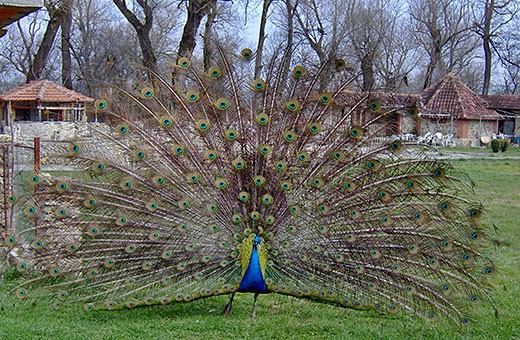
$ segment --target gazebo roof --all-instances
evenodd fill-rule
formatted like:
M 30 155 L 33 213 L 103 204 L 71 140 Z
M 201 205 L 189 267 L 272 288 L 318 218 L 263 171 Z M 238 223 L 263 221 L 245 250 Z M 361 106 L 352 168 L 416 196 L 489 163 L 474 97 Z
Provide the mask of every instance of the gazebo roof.
M 491 116 L 500 116 L 496 111 L 489 109 L 483 99 L 477 95 L 456 77 L 450 73 L 448 74 L 423 91 L 422 96 L 424 107 L 424 112 L 431 115 L 452 114 L 454 118 L 459 119 L 473 120 L 486 119 L 496 119 Z
M 0 96 L 0 101 L 35 101 L 44 102 L 63 103 L 86 102 L 92 102 L 95 100 L 91 98 L 52 82 L 48 80 L 39 80 L 33 81 L 15 88 Z

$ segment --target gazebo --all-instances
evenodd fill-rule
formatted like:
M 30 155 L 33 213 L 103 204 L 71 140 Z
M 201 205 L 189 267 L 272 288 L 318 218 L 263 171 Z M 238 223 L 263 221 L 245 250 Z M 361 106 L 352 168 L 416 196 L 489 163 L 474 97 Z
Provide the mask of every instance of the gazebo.
M 461 140 L 462 144 L 479 144 L 482 137 L 489 137 L 498 131 L 498 122 L 504 118 L 494 110 L 487 107 L 487 103 L 456 77 L 450 73 L 428 88 L 424 90 L 421 96 L 423 101 L 423 109 L 420 115 L 424 118 L 421 122 L 421 134 L 428 132 L 434 133 L 439 132 L 450 135 Z
M 67 121 L 71 122 L 85 119 L 85 104 L 91 103 L 95 100 L 59 85 L 48 80 L 37 80 L 22 85 L 0 96 L 0 102 L 2 109 L 0 117 L 2 118 L 1 123 L 5 126 L 14 121 L 31 121 L 35 122 L 50 121 Z

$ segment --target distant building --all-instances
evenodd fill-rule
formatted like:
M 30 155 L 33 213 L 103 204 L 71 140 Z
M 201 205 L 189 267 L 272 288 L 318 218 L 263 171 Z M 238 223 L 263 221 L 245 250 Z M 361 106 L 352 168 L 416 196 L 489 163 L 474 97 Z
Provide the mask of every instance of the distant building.
M 439 132 L 446 135 L 452 135 L 454 139 L 458 140 L 458 144 L 464 146 L 479 146 L 482 140 L 489 141 L 492 135 L 498 133 L 500 122 L 505 119 L 501 114 L 487 106 L 487 102 L 477 95 L 457 78 L 453 74 L 449 73 L 431 86 L 423 91 L 421 95 L 422 101 L 420 129 L 419 130 L 422 135 L 428 132 L 435 133 Z
M 487 107 L 494 110 L 503 116 L 503 120 L 499 121 L 498 132 L 510 136 L 514 136 L 514 143 L 520 144 L 520 95 L 487 95 L 485 96 L 480 96 L 486 103 Z
M 30 121 L 34 122 L 51 121 L 63 121 L 72 122 L 86 119 L 85 114 L 85 104 L 91 103 L 95 100 L 47 80 L 37 80 L 20 86 L 7 92 L 7 93 L 0 95 L 0 103 L 1 107 L 0 118 L 0 126 L 6 126 L 15 121 Z

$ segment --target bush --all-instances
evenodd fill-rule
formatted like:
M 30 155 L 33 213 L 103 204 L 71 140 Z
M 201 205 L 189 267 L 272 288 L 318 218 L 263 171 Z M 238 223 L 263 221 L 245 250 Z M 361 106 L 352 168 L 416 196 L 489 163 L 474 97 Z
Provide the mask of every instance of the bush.
M 508 147 L 509 149 L 510 144 L 510 140 L 508 139 L 503 139 L 503 142 L 501 147 L 501 151 L 503 152 L 507 151 Z
M 500 140 L 497 139 L 493 139 L 491 142 L 491 146 L 492 150 L 494 153 L 498 153 L 501 149 L 501 145 Z
M 497 153 L 501 151 L 502 152 L 506 152 L 510 145 L 510 140 L 508 139 L 493 139 L 491 142 L 491 147 L 493 152 Z

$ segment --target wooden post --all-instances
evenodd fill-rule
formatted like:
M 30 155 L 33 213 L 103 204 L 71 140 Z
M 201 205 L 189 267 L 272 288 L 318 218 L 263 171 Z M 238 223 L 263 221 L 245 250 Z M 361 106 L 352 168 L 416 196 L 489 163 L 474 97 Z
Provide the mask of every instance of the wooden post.
M 34 171 L 35 173 L 39 173 L 41 168 L 40 155 L 40 137 L 35 137 L 34 140 Z

